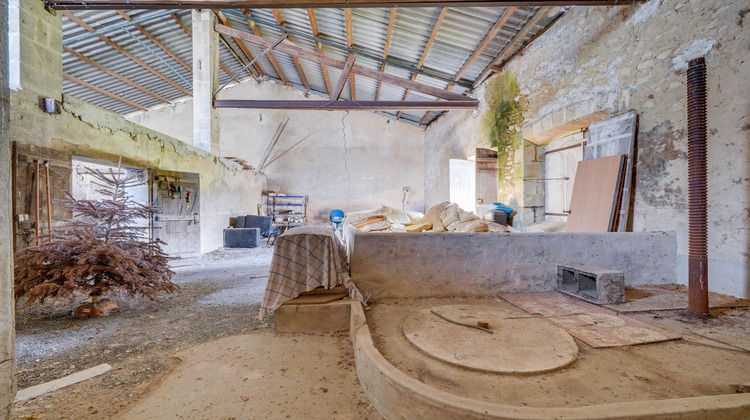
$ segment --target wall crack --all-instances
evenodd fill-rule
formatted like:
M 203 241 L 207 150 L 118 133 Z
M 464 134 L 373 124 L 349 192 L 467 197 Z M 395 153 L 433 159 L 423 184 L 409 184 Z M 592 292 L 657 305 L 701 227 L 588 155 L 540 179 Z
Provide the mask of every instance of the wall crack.
M 350 180 L 350 174 L 348 168 L 348 150 L 346 132 L 346 128 L 344 119 L 349 115 L 349 111 L 346 111 L 341 119 L 342 129 L 342 135 L 344 150 L 344 170 L 346 174 L 347 196 L 346 203 L 346 207 L 348 211 L 351 197 Z

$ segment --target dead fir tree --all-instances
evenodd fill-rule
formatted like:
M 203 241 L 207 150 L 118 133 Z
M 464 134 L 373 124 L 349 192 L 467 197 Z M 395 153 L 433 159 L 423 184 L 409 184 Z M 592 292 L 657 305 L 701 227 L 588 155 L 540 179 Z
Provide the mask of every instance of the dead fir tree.
M 38 301 L 43 304 L 46 299 L 72 298 L 81 293 L 88 293 L 95 305 L 99 301 L 99 297 L 110 290 L 123 292 L 132 296 L 141 295 L 156 301 L 159 292 L 176 292 L 180 288 L 170 280 L 173 273 L 168 266 L 168 257 L 161 247 L 162 241 L 149 239 L 149 227 L 137 226 L 137 219 L 150 220 L 158 211 L 158 207 L 136 203 L 127 192 L 129 188 L 143 184 L 136 173 L 124 175 L 118 164 L 117 171 L 111 169 L 107 172 L 85 168 L 84 173 L 92 176 L 97 192 L 106 198 L 98 200 L 77 200 L 67 191 L 68 199 L 60 201 L 73 212 L 73 218 L 48 236 L 48 241 L 40 245 L 19 250 L 15 256 L 15 299 L 25 296 L 28 302 Z

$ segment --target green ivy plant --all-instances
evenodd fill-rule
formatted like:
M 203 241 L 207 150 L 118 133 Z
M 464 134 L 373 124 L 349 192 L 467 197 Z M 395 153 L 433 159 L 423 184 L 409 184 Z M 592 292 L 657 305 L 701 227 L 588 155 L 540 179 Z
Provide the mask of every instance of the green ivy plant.
M 488 105 L 488 111 L 483 115 L 482 122 L 483 130 L 489 141 L 492 148 L 502 153 L 513 147 L 514 140 L 518 132 L 518 128 L 523 121 L 523 114 L 524 108 L 523 99 L 519 97 L 519 87 L 516 77 L 509 72 L 505 72 L 493 78 L 488 84 L 485 93 L 485 100 Z

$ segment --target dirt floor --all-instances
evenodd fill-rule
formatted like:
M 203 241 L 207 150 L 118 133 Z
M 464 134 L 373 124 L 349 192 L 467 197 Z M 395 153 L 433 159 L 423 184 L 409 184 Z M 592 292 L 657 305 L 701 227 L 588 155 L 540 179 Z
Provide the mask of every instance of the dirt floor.
M 164 296 L 157 302 L 141 299 L 111 296 L 121 308 L 107 316 L 86 319 L 71 317 L 71 311 L 78 303 L 60 302 L 53 306 L 36 304 L 17 308 L 16 327 L 17 384 L 20 389 L 46 382 L 103 363 L 109 363 L 114 369 L 101 376 L 39 398 L 14 404 L 13 418 L 40 418 L 57 419 L 106 418 L 118 412 L 138 398 L 167 372 L 179 363 L 176 353 L 200 344 L 225 337 L 272 329 L 272 317 L 261 324 L 256 319 L 264 290 L 273 249 L 263 246 L 253 249 L 230 249 L 207 254 L 198 259 L 176 261 L 174 281 L 180 285 L 181 293 Z
M 712 330 L 726 345 L 709 339 L 707 345 L 688 340 L 695 337 L 686 335 L 687 340 L 682 340 L 614 348 L 593 348 L 577 340 L 579 355 L 573 364 L 552 372 L 528 375 L 512 375 L 481 372 L 463 368 L 427 357 L 408 342 L 402 330 L 407 319 L 419 310 L 447 304 L 481 304 L 516 313 L 520 317 L 528 314 L 499 298 L 454 298 L 446 299 L 427 298 L 423 299 L 392 299 L 379 301 L 366 313 L 376 346 L 392 364 L 405 373 L 428 385 L 454 394 L 485 401 L 515 405 L 542 407 L 571 407 L 630 401 L 724 394 L 735 393 L 734 384 L 750 383 L 750 346 L 741 349 L 750 332 L 750 313 L 744 308 L 715 310 L 715 318 L 701 319 L 686 315 L 682 311 L 648 312 L 630 316 L 680 334 L 692 331 L 704 331 L 701 335 L 710 336 Z M 713 345 L 721 345 L 726 348 L 718 348 Z

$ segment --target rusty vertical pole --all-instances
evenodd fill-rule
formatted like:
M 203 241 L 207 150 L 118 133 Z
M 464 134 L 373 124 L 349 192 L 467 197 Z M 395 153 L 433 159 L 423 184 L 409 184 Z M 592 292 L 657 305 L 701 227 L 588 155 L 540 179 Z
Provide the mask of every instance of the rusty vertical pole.
M 40 162 L 37 158 L 35 161 L 35 181 L 34 179 L 35 187 L 34 185 L 35 193 L 35 204 L 34 202 L 35 210 L 35 240 L 36 246 L 40 246 Z
M 707 233 L 707 104 L 706 71 L 705 61 L 702 57 L 690 61 L 687 76 L 688 140 L 689 226 L 689 296 L 688 309 L 695 312 L 705 314 L 709 314 L 708 283 Z
M 48 242 L 51 241 L 52 215 L 51 191 L 50 190 L 50 165 L 49 161 L 44 161 L 45 171 L 46 197 L 47 223 L 48 221 Z

